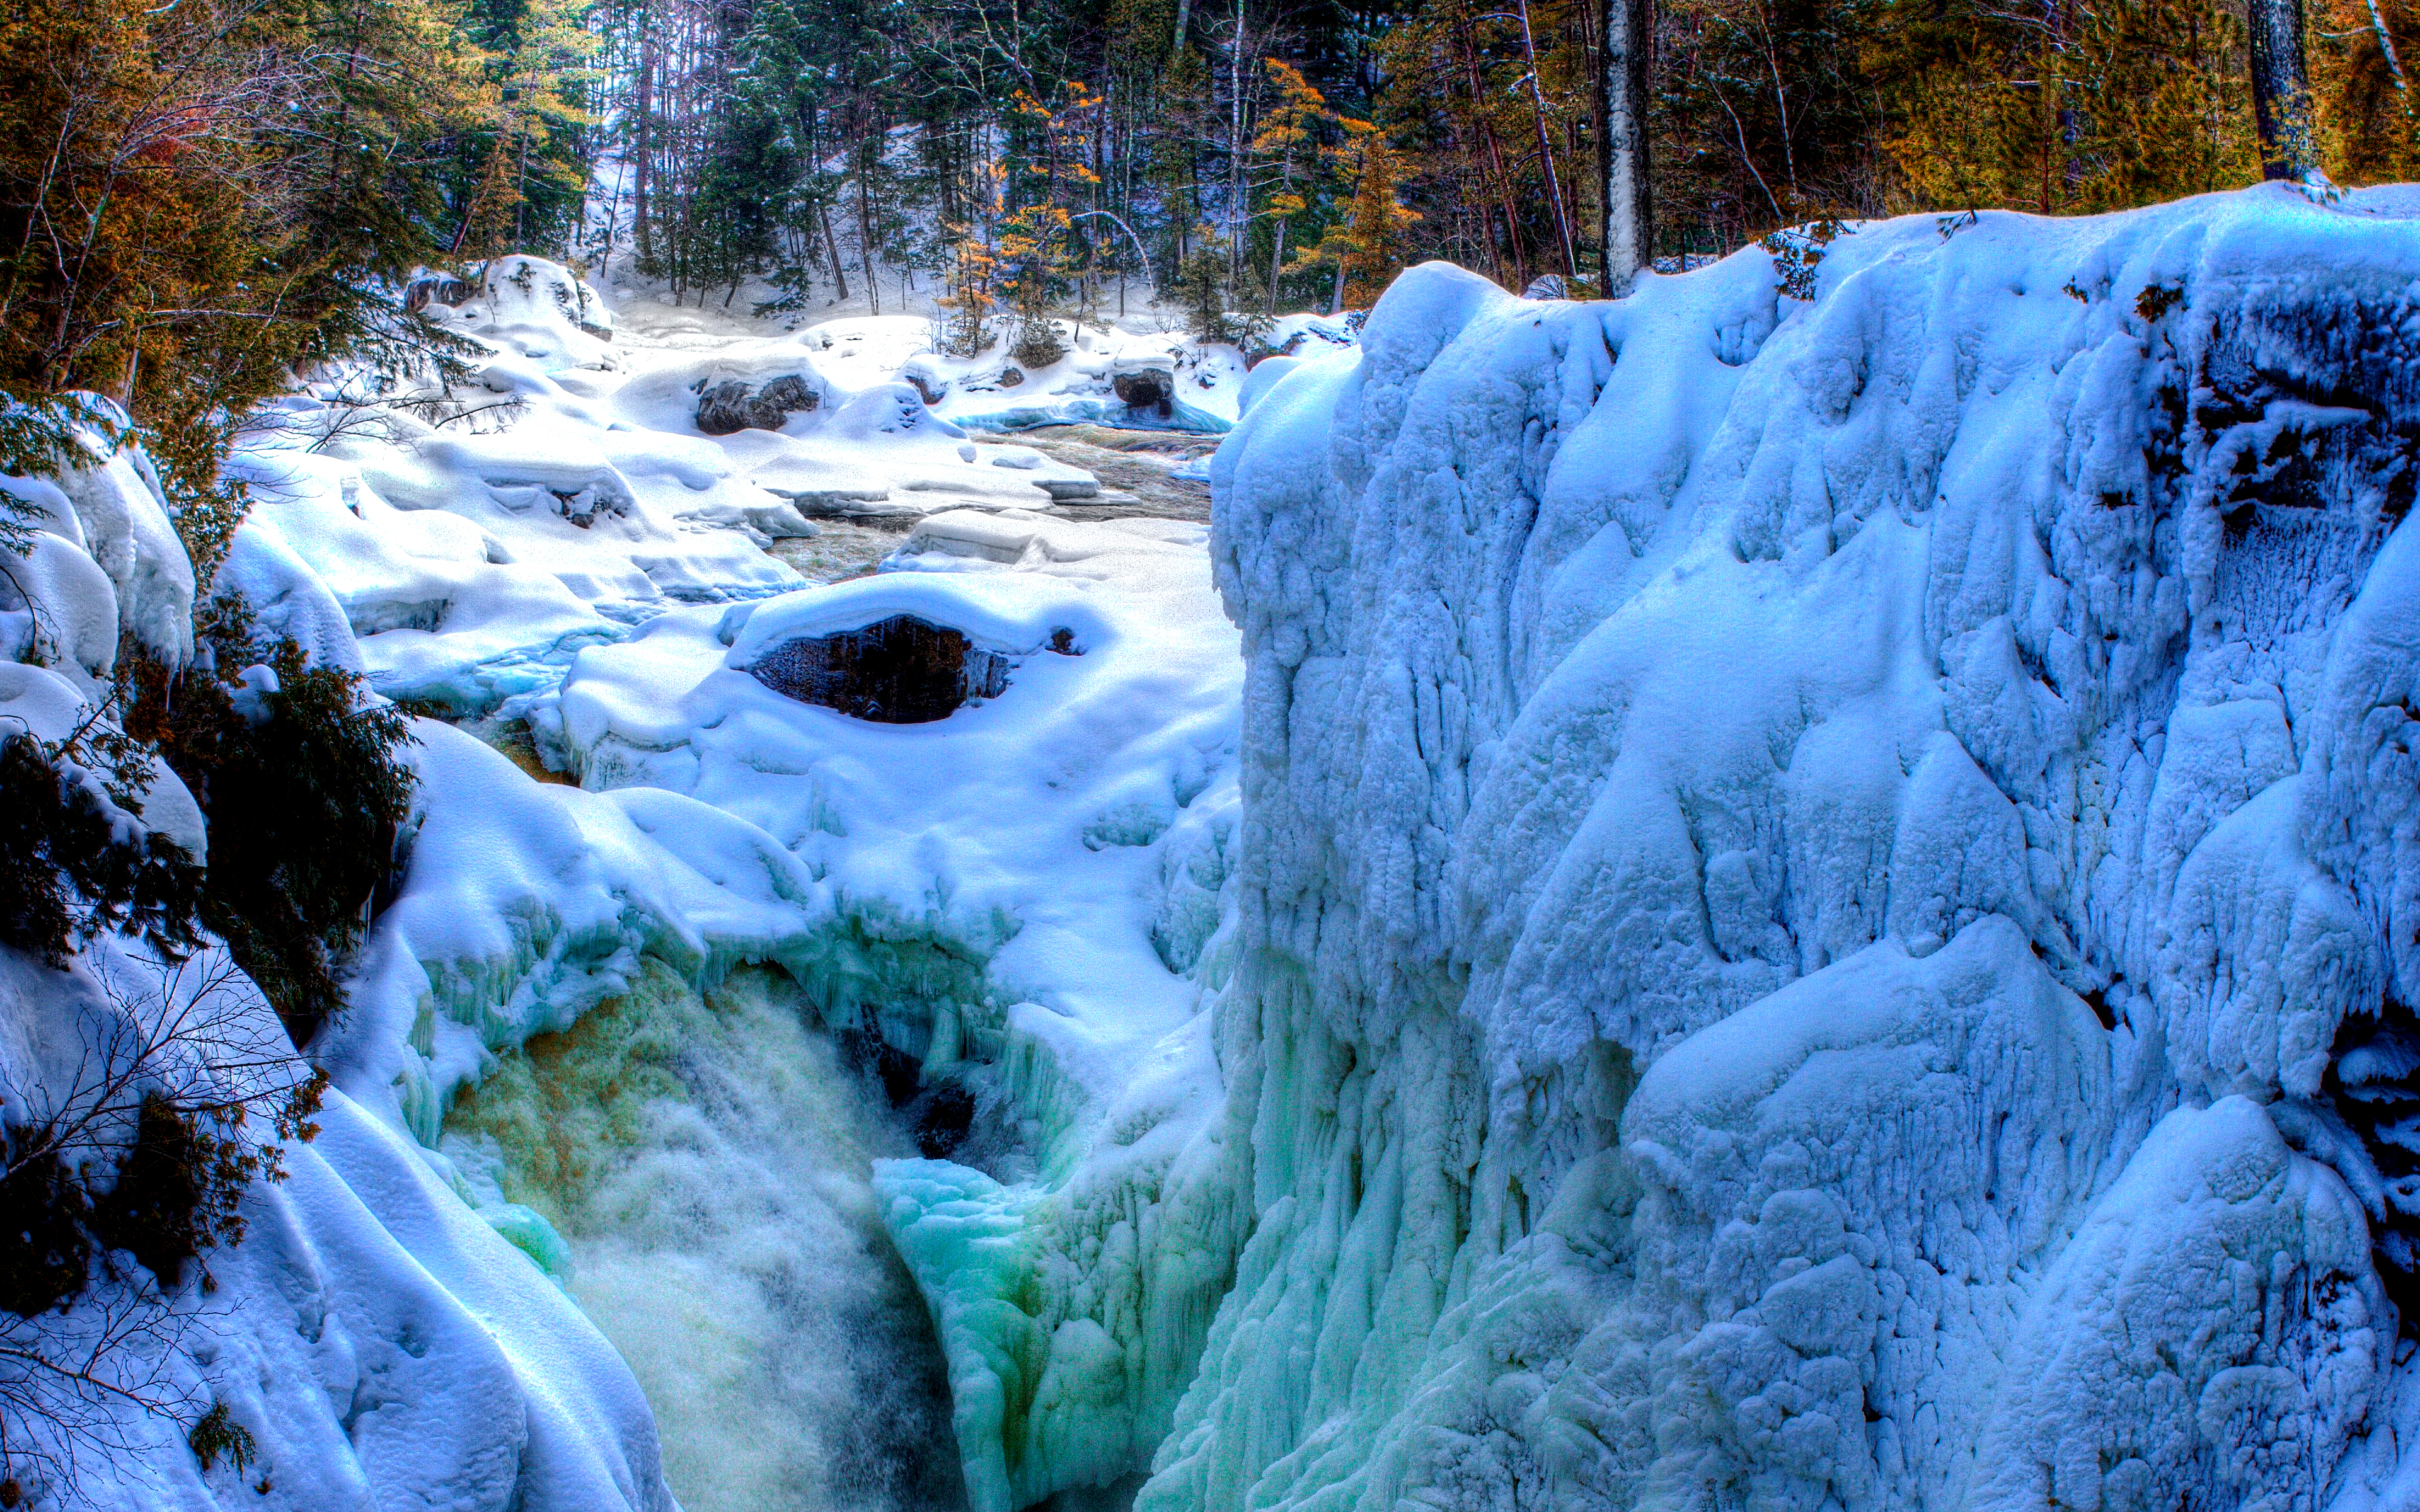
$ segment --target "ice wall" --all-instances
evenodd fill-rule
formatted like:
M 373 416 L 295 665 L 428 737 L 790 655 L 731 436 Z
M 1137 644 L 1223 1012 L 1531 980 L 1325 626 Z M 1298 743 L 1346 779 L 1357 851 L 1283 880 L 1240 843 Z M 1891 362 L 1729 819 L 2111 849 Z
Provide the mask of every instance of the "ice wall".
M 2420 547 L 2407 517 L 2420 414 L 2420 232 L 2398 193 L 2319 204 L 2270 188 L 2083 222 L 1997 215 L 1868 224 L 1820 249 L 1812 301 L 1786 298 L 1760 250 L 1602 304 L 1523 302 L 1441 264 L 1406 273 L 1372 315 L 1359 356 L 1307 362 L 1262 398 L 1217 458 L 1216 569 L 1248 658 L 1237 969 L 1218 1026 L 1228 1111 L 1216 1132 L 1249 1234 L 1141 1507 L 2347 1507 L 2402 1504 L 2419 1489 L 2399 1443 L 2419 1424 L 2397 1336 L 2412 1198 L 2395 1120 L 2420 971 Z M 1162 1236 L 1166 1263 L 1198 1264 L 1201 1230 Z

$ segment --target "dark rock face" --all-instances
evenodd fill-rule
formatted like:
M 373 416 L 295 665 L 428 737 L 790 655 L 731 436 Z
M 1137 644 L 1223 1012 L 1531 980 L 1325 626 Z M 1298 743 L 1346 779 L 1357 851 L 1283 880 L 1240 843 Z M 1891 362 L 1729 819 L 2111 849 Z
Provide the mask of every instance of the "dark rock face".
M 2420 1015 L 2388 995 L 2375 1015 L 2351 1014 L 2339 1026 L 2325 1087 L 2336 1114 L 2360 1141 L 2379 1180 L 2355 1185 L 2370 1212 L 2374 1254 L 2380 1277 L 2401 1314 L 2404 1334 L 2420 1333 Z
M 974 699 L 996 697 L 1007 687 L 1010 663 L 1006 656 L 974 647 L 962 632 L 909 615 L 897 615 L 863 628 L 786 641 L 764 654 L 748 671 L 761 682 L 783 695 L 873 722 L 907 724 L 939 721 Z
M 1154 409 L 1162 419 L 1172 417 L 1173 375 L 1156 370 L 1143 370 L 1136 372 L 1116 374 L 1111 380 L 1118 398 L 1131 409 Z
M 478 294 L 477 285 L 446 276 L 415 280 L 406 291 L 405 307 L 408 312 L 416 314 L 426 309 L 432 301 L 451 305 L 459 305 Z
M 792 412 L 810 411 L 817 408 L 821 397 L 798 373 L 774 378 L 753 392 L 741 380 L 735 379 L 701 389 L 696 419 L 698 429 L 709 436 L 731 435 L 744 429 L 779 430 Z

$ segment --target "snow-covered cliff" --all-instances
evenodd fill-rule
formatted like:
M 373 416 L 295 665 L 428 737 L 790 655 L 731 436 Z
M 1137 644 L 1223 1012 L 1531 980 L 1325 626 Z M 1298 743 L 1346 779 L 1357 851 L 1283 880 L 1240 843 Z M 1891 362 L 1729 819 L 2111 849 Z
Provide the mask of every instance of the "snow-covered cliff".
M 1597 305 L 1519 301 L 1440 264 L 1399 280 L 1352 348 L 1259 370 L 1215 466 L 1217 528 L 1066 518 L 1041 455 L 954 435 L 897 383 L 847 394 L 785 346 L 673 356 L 466 303 L 500 407 L 473 436 L 390 418 L 366 434 L 341 394 L 301 394 L 238 462 L 261 496 L 219 582 L 324 658 L 520 736 L 590 791 L 542 782 L 463 729 L 421 720 L 407 866 L 314 1053 L 334 1077 L 328 1118 L 216 1272 L 231 1307 L 177 1368 L 259 1436 L 265 1493 L 143 1420 L 121 1505 L 931 1506 L 1002 1512 L 1149 1472 L 1144 1512 L 1531 1507 L 2355 1512 L 2418 1505 L 2420 1249 L 2420 196 L 2268 189 L 2089 221 L 1920 217 L 1791 243 L 1800 294 L 1759 250 Z M 193 595 L 132 458 L 102 498 L 25 482 L 46 532 L 0 616 L 0 712 L 58 721 L 94 699 L 122 625 L 172 662 Z M 790 696 L 779 657 L 909 618 L 950 629 L 1008 678 L 942 720 L 883 724 Z M 918 518 L 876 577 L 809 589 L 758 549 L 871 477 Z M 39 1001 L 0 979 L 0 1027 L 108 1013 L 109 942 Z M 702 431 L 699 400 L 795 380 L 779 430 Z M 169 778 L 144 818 L 190 850 L 199 817 Z
M 242 1205 L 247 1239 L 194 1266 L 122 1257 L 66 1273 L 57 1308 L 0 1312 L 0 1443 L 11 1504 L 155 1509 L 231 1504 L 326 1509 L 428 1504 L 669 1508 L 649 1406 L 599 1335 L 559 1292 L 524 1284 L 525 1261 L 442 1184 L 397 1130 L 338 1087 L 317 1111 L 317 1138 L 285 1143 L 283 1182 L 254 1182 Z M 136 1101 L 159 1095 L 199 1107 L 259 1104 L 307 1077 L 269 1004 L 214 941 L 184 960 L 161 952 L 131 928 L 79 933 L 54 962 L 35 949 L 0 947 L 0 1108 L 8 1191 L 10 1303 L 22 1304 L 56 1215 L 40 1184 L 44 1161 L 59 1160 L 101 1191 L 128 1181 Z M 209 841 L 194 797 L 162 762 L 141 758 L 130 791 L 101 736 L 116 734 L 118 705 L 109 681 L 124 635 L 165 666 L 183 667 L 194 655 L 194 579 L 147 455 L 95 434 L 50 477 L 0 477 L 21 539 L 0 552 L 0 738 L 32 737 L 120 842 L 190 861 L 206 857 Z M 247 1434 L 245 1455 L 199 1456 L 185 1435 L 207 1409 Z M 12 868 L 27 865 L 29 814 L 11 813 Z
M 1216 570 L 1247 655 L 1238 968 L 1221 1011 L 1230 1166 L 1249 1196 L 1249 1238 L 1140 1505 L 1158 1511 L 1279 1506 L 2288 1507 L 2399 1505 L 2420 1489 L 2397 1302 L 2410 1308 L 2411 1139 L 2391 1115 L 2420 1056 L 2420 536 L 2407 520 L 2420 414 L 2420 231 L 2395 193 L 2322 205 L 2268 189 L 2091 221 L 1922 218 L 1861 227 L 1822 248 L 1811 302 L 1777 295 L 1772 260 L 1755 251 L 1604 306 L 1521 302 L 1442 264 L 1405 274 L 1373 314 L 1359 356 L 1305 364 L 1262 399 L 1217 458 Z

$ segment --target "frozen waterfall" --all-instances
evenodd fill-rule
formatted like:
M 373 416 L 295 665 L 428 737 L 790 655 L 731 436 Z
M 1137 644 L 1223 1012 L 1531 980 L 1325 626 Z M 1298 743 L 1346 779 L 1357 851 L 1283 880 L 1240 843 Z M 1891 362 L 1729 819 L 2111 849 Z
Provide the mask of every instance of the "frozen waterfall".
M 1664 277 L 1610 304 L 1521 300 L 1441 263 L 1400 277 L 1351 345 L 1256 372 L 1212 466 L 1216 521 L 1068 518 L 1036 454 L 962 438 L 885 371 L 854 395 L 817 374 L 813 342 L 762 344 L 732 371 L 790 375 L 832 401 L 730 439 L 696 434 L 682 396 L 722 362 L 617 343 L 610 373 L 564 349 L 499 361 L 528 417 L 474 441 L 268 440 L 242 464 L 281 489 L 241 534 L 225 580 L 393 691 L 513 729 L 562 781 L 539 782 L 463 727 L 422 719 L 407 871 L 357 963 L 350 1012 L 313 1048 L 335 1074 L 330 1126 L 224 1270 L 233 1306 L 194 1374 L 260 1437 L 269 1491 L 183 1463 L 117 1488 L 117 1506 L 722 1508 L 1381 1512 L 1616 1508 L 1698 1512 L 2412 1512 L 2420 1496 L 2420 195 L 2266 188 L 2098 218 L 1914 217 L 1783 247 Z M 890 467 L 902 478 L 896 548 L 871 577 L 811 588 L 748 544 L 772 479 L 799 500 Z M 892 724 L 786 695 L 753 670 L 905 617 L 922 623 L 934 718 Z M 619 502 L 583 523 L 532 506 L 526 473 Z M 41 548 L 100 607 L 104 573 L 63 532 Z M 66 671 L 10 676 L 71 711 Z

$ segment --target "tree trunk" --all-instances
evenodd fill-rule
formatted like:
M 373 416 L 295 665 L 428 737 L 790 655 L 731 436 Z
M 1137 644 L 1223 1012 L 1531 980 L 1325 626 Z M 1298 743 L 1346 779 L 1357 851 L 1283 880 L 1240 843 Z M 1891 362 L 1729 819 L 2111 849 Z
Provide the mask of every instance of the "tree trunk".
M 2318 170 L 2311 97 L 2304 48 L 2304 12 L 2301 0 L 2249 0 L 2250 61 L 2256 118 L 2264 178 L 2300 180 Z
M 838 300 L 845 302 L 850 297 L 846 285 L 840 248 L 833 232 L 828 201 L 818 203 L 818 211 Z
M 1241 282 L 1247 213 L 1243 201 L 1248 145 L 1245 136 L 1246 106 L 1244 76 L 1246 69 L 1246 15 L 1244 0 L 1236 0 L 1233 36 L 1231 51 L 1231 109 L 1227 217 L 1230 235 L 1228 283 L 1231 290 Z
M 818 193 L 815 207 L 838 301 L 846 301 L 849 298 L 840 247 L 832 229 L 829 196 Z M 819 126 L 820 105 L 810 105 L 805 112 L 805 136 L 808 147 L 807 157 L 811 171 L 820 178 L 824 162 Z M 812 227 L 807 235 L 811 256 L 814 238 Z
M 1578 272 L 1576 248 L 1555 163 L 1533 39 L 1528 0 L 1517 0 L 1516 18 L 1519 23 L 1528 71 L 1526 81 L 1530 95 L 1545 189 L 1552 209 L 1566 278 L 1576 279 Z
M 651 263 L 653 246 L 648 209 L 648 177 L 651 149 L 650 128 L 654 105 L 653 91 L 657 49 L 651 15 L 644 8 L 640 11 L 641 56 L 634 95 L 633 180 L 633 238 L 638 261 Z
M 861 236 L 861 252 L 871 314 L 880 314 L 878 285 L 875 268 L 873 221 L 866 181 L 867 175 L 872 171 L 871 160 L 861 162 L 856 183 Z M 879 151 L 881 139 L 877 137 L 875 150 Z
M 1273 318 L 1277 311 L 1278 290 L 1283 262 L 1287 220 L 1282 216 L 1274 217 L 1273 247 L 1264 313 Z M 1291 177 L 1289 172 L 1284 181 L 1283 193 L 1291 193 Z
M 2411 114 L 2408 84 L 2389 29 L 2377 0 L 2367 0 L 2367 8 L 2373 29 L 2406 116 Z
M 514 237 L 514 252 L 526 251 L 527 243 L 525 224 L 528 135 L 524 124 L 517 122 L 519 159 L 517 172 Z
M 1605 298 L 1618 298 L 1627 293 L 1637 270 L 1650 265 L 1653 251 L 1648 112 L 1652 74 L 1652 0 L 1606 0 L 1606 26 L 1600 80 L 1604 126 L 1598 149 L 1604 180 L 1602 238 Z

